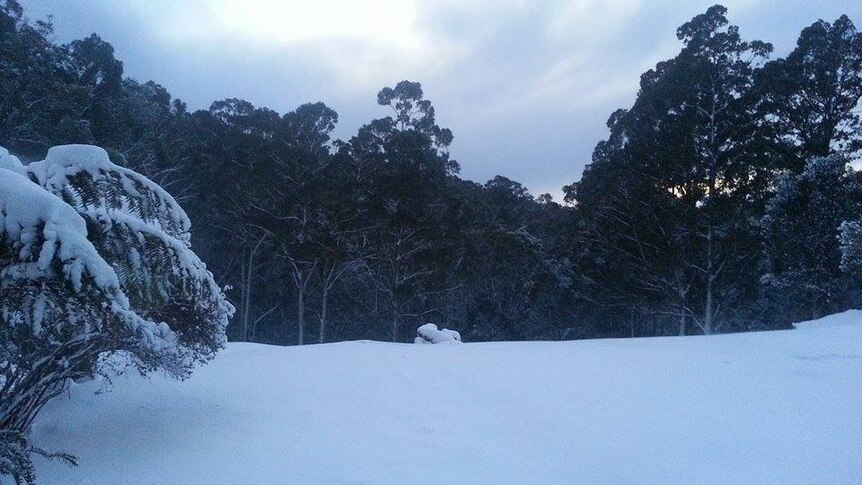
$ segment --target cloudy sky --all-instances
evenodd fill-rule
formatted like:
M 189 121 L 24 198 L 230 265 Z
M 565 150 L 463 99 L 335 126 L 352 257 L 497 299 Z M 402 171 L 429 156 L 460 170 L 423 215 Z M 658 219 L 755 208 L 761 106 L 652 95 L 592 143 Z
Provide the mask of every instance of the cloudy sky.
M 348 138 L 362 123 L 389 113 L 375 104 L 378 89 L 404 79 L 419 81 L 437 109 L 439 123 L 452 129 L 456 137 L 450 152 L 461 162 L 463 177 L 482 182 L 499 173 L 524 183 L 534 194 L 550 192 L 559 200 L 560 187 L 579 178 L 595 144 L 606 135 L 605 120 L 615 108 L 629 106 L 635 97 L 639 75 L 660 60 L 674 56 L 680 48 L 674 29 L 715 2 L 692 0 L 579 0 L 555 1 L 493 0 L 301 0 L 21 0 L 31 20 L 53 14 L 56 41 L 64 42 L 95 32 L 113 45 L 127 75 L 140 80 L 155 80 L 194 109 L 203 109 L 219 98 L 239 97 L 284 113 L 305 102 L 322 101 L 340 113 L 337 137 Z M 739 25 L 744 38 L 772 41 L 779 56 L 792 49 L 800 30 L 819 18 L 831 21 L 844 12 L 862 28 L 862 0 L 726 0 L 731 22 Z

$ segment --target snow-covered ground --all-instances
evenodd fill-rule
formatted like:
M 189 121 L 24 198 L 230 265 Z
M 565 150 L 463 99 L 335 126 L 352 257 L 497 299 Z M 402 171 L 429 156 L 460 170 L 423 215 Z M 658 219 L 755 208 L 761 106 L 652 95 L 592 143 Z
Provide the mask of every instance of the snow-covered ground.
M 847 312 L 788 331 L 697 337 L 560 342 L 496 343 L 443 346 L 357 342 L 289 348 L 235 343 L 186 382 L 130 376 L 117 379 L 113 391 L 95 396 L 98 383 L 76 386 L 70 398 L 53 402 L 38 420 L 34 437 L 38 446 L 75 452 L 82 464 L 77 468 L 39 460 L 38 470 L 42 484 L 663 484 L 861 484 L 862 475 L 862 312 Z

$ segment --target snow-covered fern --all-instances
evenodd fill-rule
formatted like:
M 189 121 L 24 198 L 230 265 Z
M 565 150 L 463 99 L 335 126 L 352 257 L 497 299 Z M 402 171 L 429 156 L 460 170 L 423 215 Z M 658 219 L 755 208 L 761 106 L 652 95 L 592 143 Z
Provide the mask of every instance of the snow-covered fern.
M 195 363 L 209 360 L 225 342 L 224 330 L 234 311 L 208 270 L 191 249 L 188 217 L 169 194 L 141 175 L 110 163 L 106 152 L 98 147 L 74 145 L 51 148 L 46 159 L 26 166 L 0 148 L 0 430 L 26 431 L 42 405 L 63 391 L 69 379 L 94 375 L 99 358 L 119 351 L 129 356 L 141 371 L 161 369 L 176 377 L 186 377 Z

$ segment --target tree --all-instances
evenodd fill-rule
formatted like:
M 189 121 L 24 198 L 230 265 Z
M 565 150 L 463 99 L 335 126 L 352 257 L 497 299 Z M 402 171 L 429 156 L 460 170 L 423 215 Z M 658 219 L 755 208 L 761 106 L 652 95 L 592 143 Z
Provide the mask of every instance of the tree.
M 859 173 L 848 168 L 848 159 L 840 155 L 812 158 L 800 174 L 785 173 L 779 178 L 775 194 L 769 202 L 762 223 L 771 270 L 763 279 L 772 288 L 782 293 L 789 319 L 813 319 L 846 309 L 849 281 L 841 271 L 842 253 L 839 241 L 840 227 L 845 221 L 852 220 L 862 208 L 862 180 Z
M 458 170 L 458 163 L 449 158 L 447 150 L 452 140 L 451 130 L 437 126 L 430 101 L 425 100 L 419 83 L 401 81 L 393 88 L 383 88 L 378 95 L 378 104 L 393 108 L 395 116 L 375 120 L 361 127 L 357 135 L 339 148 L 339 156 L 348 158 L 354 167 L 362 167 L 374 175 L 363 179 L 362 197 L 367 216 L 375 228 L 369 239 L 370 251 L 373 255 L 374 278 L 377 286 L 389 299 L 390 339 L 398 341 L 403 318 L 416 317 L 435 311 L 431 296 L 447 291 L 431 278 L 447 265 L 441 250 L 446 234 L 434 230 L 439 224 L 445 205 L 442 199 L 446 189 L 447 178 Z
M 632 109 L 616 111 L 609 121 L 611 136 L 596 147 L 592 163 L 580 183 L 570 188 L 570 196 L 594 206 L 586 211 L 597 216 L 609 215 L 621 255 L 634 257 L 646 278 L 636 278 L 635 292 L 650 300 L 657 294 L 673 295 L 704 334 L 713 333 L 733 319 L 721 317 L 720 312 L 734 298 L 746 294 L 748 270 L 760 254 L 751 212 L 764 202 L 770 167 L 760 154 L 761 142 L 757 119 L 750 107 L 755 68 L 771 50 L 771 45 L 760 41 L 742 41 L 736 26 L 728 25 L 725 8 L 717 4 L 677 29 L 677 36 L 684 44 L 680 54 L 642 75 L 640 91 Z M 655 213 L 656 207 L 662 208 L 661 224 L 654 225 Z M 644 248 L 654 251 L 663 247 L 662 254 L 647 257 Z
M 73 77 L 64 65 L 66 55 L 63 49 L 51 43 L 49 38 L 54 28 L 49 22 L 40 21 L 30 24 L 24 16 L 22 6 L 16 0 L 8 0 L 0 4 L 0 127 L 0 143 L 26 159 L 43 157 L 48 148 L 56 143 L 67 143 L 74 140 L 81 142 L 92 141 L 92 136 L 88 124 L 77 115 L 86 107 L 87 100 L 83 90 L 73 84 Z
M 306 328 L 307 298 L 315 278 L 326 275 L 321 297 L 321 332 L 325 329 L 327 316 L 329 291 L 340 273 L 335 268 L 338 262 L 324 257 L 325 248 L 338 228 L 332 225 L 340 219 L 336 214 L 351 209 L 338 207 L 338 184 L 331 169 L 330 136 L 337 122 L 337 113 L 322 103 L 303 105 L 282 117 L 273 136 L 273 145 L 269 154 L 273 163 L 272 182 L 263 191 L 266 202 L 260 206 L 268 227 L 272 229 L 277 256 L 282 262 L 295 290 L 298 339 L 299 346 L 306 343 Z
M 745 209 L 749 206 L 745 198 L 751 197 L 761 175 L 757 162 L 746 149 L 747 143 L 756 138 L 756 125 L 747 106 L 747 96 L 753 84 L 753 60 L 763 59 L 773 47 L 761 41 L 741 41 L 737 26 L 728 26 L 725 7 L 715 6 L 678 28 L 677 37 L 686 44 L 680 55 L 666 72 L 669 82 L 679 88 L 676 92 L 679 96 L 668 106 L 673 110 L 677 109 L 690 124 L 687 134 L 691 143 L 692 164 L 682 168 L 694 176 L 683 181 L 682 190 L 696 195 L 692 197 L 695 208 L 700 207 L 697 227 L 691 227 L 691 233 L 700 238 L 702 244 L 700 254 L 691 264 L 700 271 L 704 286 L 703 318 L 695 320 L 706 334 L 713 333 L 721 324 L 715 320 L 720 303 L 721 278 L 757 253 L 756 246 L 753 251 L 740 248 L 738 244 L 749 238 Z M 732 284 L 724 291 L 733 291 Z
M 572 274 L 568 262 L 552 244 L 552 233 L 562 230 L 562 222 L 553 218 L 561 207 L 552 204 L 544 205 L 537 202 L 522 185 L 502 176 L 497 176 L 482 186 L 472 187 L 464 185 L 467 200 L 460 206 L 455 220 L 464 234 L 452 234 L 457 257 L 456 275 L 459 288 L 449 311 L 455 317 L 447 319 L 446 324 L 460 327 L 464 333 L 477 340 L 514 340 L 560 338 L 564 329 L 571 326 L 571 315 L 566 303 L 571 302 Z
M 383 88 L 378 94 L 377 99 L 379 105 L 391 107 L 396 115 L 394 121 L 396 129 L 400 131 L 411 131 L 426 134 L 433 142 L 434 146 L 440 149 L 445 149 L 451 144 L 453 137 L 451 130 L 439 127 L 435 120 L 435 111 L 429 100 L 425 99 L 420 83 L 405 80 L 398 83 L 394 88 L 388 87 Z M 449 165 L 450 170 L 457 171 L 457 165 Z
M 274 166 L 272 159 L 267 154 L 279 122 L 278 114 L 268 109 L 255 107 L 246 101 L 238 99 L 227 99 L 213 103 L 209 110 L 194 113 L 190 120 L 184 120 L 180 125 L 188 125 L 187 141 L 179 152 L 181 157 L 196 161 L 184 171 L 192 184 L 190 210 L 200 222 L 196 235 L 204 241 L 203 254 L 210 256 L 213 268 L 218 277 L 239 290 L 237 328 L 231 334 L 243 341 L 249 340 L 254 323 L 268 310 L 260 308 L 256 290 L 262 283 L 260 272 L 267 262 L 266 244 L 272 245 L 271 231 L 266 228 L 261 208 L 267 208 L 267 200 L 264 196 L 270 187 Z
M 687 322 L 692 320 L 698 271 L 690 265 L 687 258 L 693 251 L 690 231 L 692 212 L 681 198 L 662 188 L 656 177 L 645 174 L 608 173 L 600 164 L 585 172 L 582 182 L 569 188 L 569 196 L 581 202 L 579 208 L 586 221 L 584 240 L 587 249 L 582 256 L 581 268 L 589 276 L 586 288 L 589 300 L 619 311 L 622 322 L 617 331 L 621 333 L 628 327 L 628 334 L 634 336 L 633 320 L 659 317 L 663 320 L 667 317 L 672 320 L 654 327 L 650 333 L 686 335 L 688 328 Z
M 188 375 L 196 363 L 209 361 L 225 343 L 224 329 L 234 311 L 204 265 L 191 250 L 189 219 L 173 198 L 146 178 L 111 163 L 104 149 L 78 145 L 51 148 L 45 160 L 24 167 L 8 157 L 0 163 L 0 333 L 4 344 L 0 349 L 0 430 L 24 435 L 42 406 L 65 390 L 70 379 L 88 378 L 99 372 L 101 360 L 112 355 L 124 355 L 143 373 L 160 369 L 180 379 Z
M 849 157 L 862 147 L 862 135 L 857 107 L 862 96 L 862 35 L 845 15 L 830 23 L 821 20 L 804 29 L 793 52 L 786 58 L 767 63 L 757 75 L 759 99 L 757 104 L 763 128 L 773 139 L 775 158 L 783 169 L 776 180 L 774 192 L 762 221 L 769 267 L 763 279 L 769 300 L 777 302 L 777 308 L 771 312 L 787 323 L 800 319 L 817 317 L 854 306 L 857 292 L 851 289 L 859 283 L 850 272 L 842 272 L 840 265 L 843 256 L 838 239 L 850 225 L 839 226 L 842 222 L 854 220 L 859 207 L 859 174 L 848 168 Z
M 821 20 L 804 29 L 799 38 L 796 47 L 786 58 L 768 62 L 758 74 L 759 107 L 772 131 L 777 145 L 783 148 L 781 152 L 788 160 L 787 167 L 798 173 L 802 171 L 808 158 L 816 156 L 826 156 L 836 151 L 847 153 L 862 148 L 858 131 L 860 127 L 860 116 L 856 108 L 862 95 L 862 36 L 845 14 L 832 23 Z

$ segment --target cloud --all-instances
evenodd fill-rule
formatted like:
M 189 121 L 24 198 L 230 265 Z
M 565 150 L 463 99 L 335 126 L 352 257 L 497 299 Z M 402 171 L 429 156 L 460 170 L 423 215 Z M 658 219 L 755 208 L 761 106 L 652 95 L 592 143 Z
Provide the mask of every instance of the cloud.
M 679 51 L 675 28 L 712 5 L 715 0 L 440 0 L 432 1 L 410 0 L 149 0 L 142 2 L 119 2 L 112 0 L 32 0 L 24 4 L 32 18 L 54 13 L 58 40 L 67 41 L 96 31 L 114 45 L 130 76 L 158 81 L 194 108 L 206 108 L 213 100 L 236 96 L 283 112 L 309 101 L 322 100 L 340 112 L 337 136 L 348 137 L 364 122 L 386 114 L 375 102 L 378 89 L 405 79 L 419 81 L 437 109 L 439 123 L 454 129 L 453 154 L 462 164 L 464 176 L 482 182 L 499 173 L 519 181 L 536 192 L 550 192 L 559 197 L 560 187 L 578 178 L 595 145 L 606 134 L 605 121 L 613 110 L 633 103 L 641 73 Z M 862 2 L 835 0 L 794 3 L 790 9 L 785 0 L 727 0 L 731 22 L 740 25 L 742 36 L 775 42 L 779 54 L 790 51 L 801 28 L 819 18 L 833 19 L 843 12 L 862 24 Z

